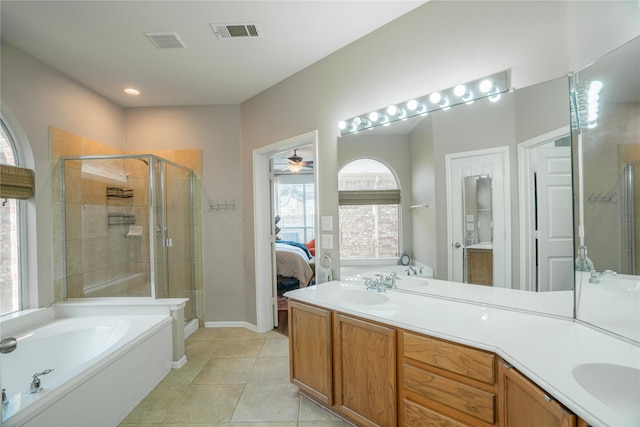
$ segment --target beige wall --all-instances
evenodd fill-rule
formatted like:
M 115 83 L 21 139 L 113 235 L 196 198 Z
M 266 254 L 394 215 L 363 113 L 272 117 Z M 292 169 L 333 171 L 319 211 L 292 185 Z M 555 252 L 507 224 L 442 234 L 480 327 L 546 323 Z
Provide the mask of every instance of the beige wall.
M 125 110 L 125 135 L 127 151 L 177 149 L 201 149 L 203 156 L 202 183 L 202 244 L 205 321 L 245 321 L 244 288 L 245 283 L 254 279 L 244 276 L 243 251 L 253 253 L 253 245 L 242 248 L 243 218 L 242 182 L 246 179 L 242 173 L 239 141 L 240 119 L 240 107 L 232 105 L 202 106 L 147 108 L 129 108 Z M 235 211 L 215 211 L 208 208 L 217 201 L 235 202 Z
M 53 126 L 122 150 L 124 144 L 123 132 L 124 116 L 122 108 L 110 102 L 64 75 L 12 46 L 3 42 L 1 46 L 1 82 L 2 112 L 12 126 L 20 127 L 30 147 L 32 163 L 27 165 L 35 169 L 36 187 L 35 199 L 29 201 L 28 213 L 31 230 L 36 230 L 35 235 L 28 235 L 28 278 L 31 289 L 37 287 L 38 293 L 30 293 L 29 298 L 31 307 L 47 306 L 53 302 L 53 283 L 54 279 L 52 234 L 53 224 L 52 199 L 52 178 L 49 147 L 49 127 Z

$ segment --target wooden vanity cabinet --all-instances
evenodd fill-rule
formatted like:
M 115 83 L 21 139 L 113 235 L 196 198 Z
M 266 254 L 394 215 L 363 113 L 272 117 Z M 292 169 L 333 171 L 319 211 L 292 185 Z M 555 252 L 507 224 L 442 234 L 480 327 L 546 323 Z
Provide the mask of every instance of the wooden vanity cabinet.
M 576 415 L 548 395 L 544 391 L 515 369 L 503 361 L 499 365 L 501 405 L 501 412 L 503 421 L 502 425 L 506 427 L 575 427 L 578 421 Z
M 290 375 L 291 382 L 308 395 L 330 407 L 333 403 L 333 355 L 331 317 L 331 311 L 321 308 L 289 300 L 289 309 Z
M 389 427 L 397 425 L 396 329 L 338 313 L 334 313 L 334 334 L 335 410 L 360 425 Z
M 400 415 L 401 425 L 408 427 L 433 425 L 446 426 L 498 426 L 496 356 L 492 353 L 403 330 L 399 332 L 399 350 L 402 358 L 399 365 L 400 379 Z
M 492 249 L 466 248 L 467 264 L 467 282 L 471 284 L 488 285 L 493 285 L 493 253 Z

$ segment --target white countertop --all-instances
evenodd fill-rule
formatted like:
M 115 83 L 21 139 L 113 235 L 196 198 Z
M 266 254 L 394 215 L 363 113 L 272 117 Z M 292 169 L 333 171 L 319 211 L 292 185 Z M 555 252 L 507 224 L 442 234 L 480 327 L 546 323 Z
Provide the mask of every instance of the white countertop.
M 598 331 L 568 318 L 557 318 L 444 299 L 423 294 L 419 295 L 391 290 L 381 294 L 389 298 L 382 304 L 366 305 L 341 301 L 339 294 L 343 290 L 365 289 L 362 284 L 334 281 L 288 292 L 284 295 L 292 299 L 313 304 L 413 331 L 494 352 L 505 360 L 590 424 L 620 427 L 640 425 L 640 403 L 626 398 L 612 400 L 611 395 L 599 398 L 586 391 L 573 376 L 574 369 L 584 364 L 612 364 L 640 371 L 640 347 Z M 599 391 L 607 391 L 607 381 L 616 381 L 614 377 L 597 378 Z

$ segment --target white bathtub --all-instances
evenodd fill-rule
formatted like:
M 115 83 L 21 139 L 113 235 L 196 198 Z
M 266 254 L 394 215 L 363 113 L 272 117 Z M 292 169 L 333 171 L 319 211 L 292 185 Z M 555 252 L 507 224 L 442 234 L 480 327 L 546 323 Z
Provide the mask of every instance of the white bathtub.
M 172 318 L 169 314 L 139 315 L 124 314 L 92 316 L 56 317 L 56 310 L 50 308 L 35 311 L 1 322 L 2 339 L 11 336 L 18 339 L 17 349 L 12 352 L 0 355 L 0 381 L 9 399 L 9 405 L 2 409 L 2 427 L 21 426 L 65 427 L 76 426 L 116 426 L 172 368 Z M 42 390 L 32 394 L 28 393 L 33 374 L 47 369 L 54 369 L 51 373 L 41 376 Z

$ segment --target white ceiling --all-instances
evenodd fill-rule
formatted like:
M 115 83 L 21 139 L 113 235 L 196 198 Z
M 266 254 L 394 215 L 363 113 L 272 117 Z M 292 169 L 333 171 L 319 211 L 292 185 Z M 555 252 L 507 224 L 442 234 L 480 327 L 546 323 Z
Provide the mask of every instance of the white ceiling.
M 1 38 L 123 107 L 238 104 L 274 85 L 337 50 L 417 7 L 426 1 L 269 1 L 265 0 L 253 1 L 163 1 L 149 0 L 127 1 L 55 1 L 1 0 Z M 263 38 L 218 40 L 209 23 L 257 23 L 262 30 Z M 186 49 L 157 49 L 143 32 L 176 32 L 186 45 Z M 122 90 L 130 85 L 143 92 L 137 96 L 126 95 Z

